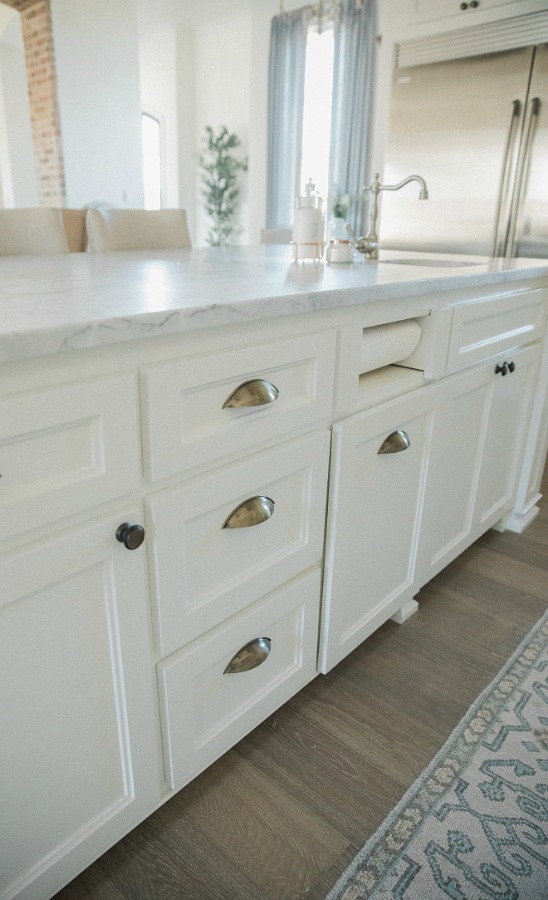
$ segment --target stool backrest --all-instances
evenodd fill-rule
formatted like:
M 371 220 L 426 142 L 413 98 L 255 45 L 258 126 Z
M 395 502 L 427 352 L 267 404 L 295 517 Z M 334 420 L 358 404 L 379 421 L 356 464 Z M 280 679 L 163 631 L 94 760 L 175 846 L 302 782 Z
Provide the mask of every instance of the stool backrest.
M 18 209 L 0 209 L 0 256 L 17 255 L 39 255 L 68 253 L 69 249 L 60 209 L 51 208 L 20 208 Z
M 186 211 L 182 209 L 142 210 L 114 209 L 110 208 L 100 209 L 91 208 L 87 211 L 86 224 L 88 247 L 90 251 L 154 250 L 188 248 L 192 246 L 187 224 Z

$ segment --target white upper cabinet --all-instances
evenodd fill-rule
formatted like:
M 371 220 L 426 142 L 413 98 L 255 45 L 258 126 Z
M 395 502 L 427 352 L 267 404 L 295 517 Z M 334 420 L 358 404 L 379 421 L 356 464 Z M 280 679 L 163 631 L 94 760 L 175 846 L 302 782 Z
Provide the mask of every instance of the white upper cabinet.
M 409 7 L 409 18 L 410 24 L 439 20 L 457 17 L 460 27 L 467 27 L 476 23 L 481 19 L 478 14 L 497 9 L 501 17 L 524 15 L 528 10 L 528 6 L 532 7 L 531 11 L 537 11 L 541 4 L 533 2 L 528 3 L 523 0 L 410 0 Z

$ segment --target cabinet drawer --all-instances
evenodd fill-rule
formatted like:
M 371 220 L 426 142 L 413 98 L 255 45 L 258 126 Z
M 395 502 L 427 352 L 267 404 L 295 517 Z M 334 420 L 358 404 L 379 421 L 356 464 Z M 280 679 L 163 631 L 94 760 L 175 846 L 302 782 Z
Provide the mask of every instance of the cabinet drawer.
M 215 760 L 311 680 L 315 676 L 319 607 L 320 571 L 315 569 L 256 604 L 249 612 L 216 629 L 161 663 L 158 669 L 166 777 L 172 788 L 178 789 Z M 270 640 L 270 652 L 261 664 L 251 670 L 226 673 L 225 669 L 240 650 L 261 637 Z
M 508 297 L 467 303 L 454 309 L 451 334 L 449 345 L 447 372 L 452 373 L 476 364 L 514 348 L 528 344 L 540 338 L 542 334 L 544 318 L 544 306 L 545 292 L 541 289 L 514 294 Z
M 314 423 L 330 413 L 332 408 L 336 332 L 327 332 L 194 358 L 180 360 L 143 368 L 141 372 L 144 401 L 145 434 L 144 439 L 145 470 L 149 480 L 158 480 L 217 459 Z M 261 379 L 274 386 L 278 397 L 259 405 L 223 406 L 239 385 Z M 248 397 L 244 402 L 255 402 Z
M 46 390 L 0 399 L 0 539 L 43 525 L 125 494 L 138 485 L 140 465 L 136 383 L 132 375 L 123 375 L 88 382 L 51 387 Z
M 319 562 L 322 558 L 330 436 L 327 431 L 313 434 L 252 456 L 247 459 L 185 484 L 158 492 L 146 501 L 149 560 L 153 582 L 153 604 L 156 645 L 163 656 L 190 642 L 311 565 Z M 222 527 L 237 508 L 236 527 Z M 245 526 L 249 507 L 258 524 Z M 273 507 L 256 498 L 273 501 Z

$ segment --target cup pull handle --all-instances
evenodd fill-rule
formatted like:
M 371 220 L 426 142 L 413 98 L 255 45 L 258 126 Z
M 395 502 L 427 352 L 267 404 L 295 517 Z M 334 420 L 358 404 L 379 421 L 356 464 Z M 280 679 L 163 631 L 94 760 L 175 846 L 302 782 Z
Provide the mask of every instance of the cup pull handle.
M 251 407 L 263 405 L 273 402 L 279 397 L 279 390 L 270 382 L 264 379 L 252 379 L 241 384 L 229 395 L 223 404 L 222 408 L 232 408 Z
M 395 453 L 403 451 L 409 448 L 411 444 L 410 440 L 406 432 L 400 429 L 397 429 L 388 436 L 383 442 L 377 452 L 378 455 L 383 454 Z
M 232 511 L 223 524 L 221 528 L 242 528 L 251 527 L 263 523 L 273 515 L 275 504 L 271 498 L 264 496 L 254 496 L 244 501 L 240 504 Z
M 271 649 L 271 639 L 267 637 L 259 637 L 244 645 L 232 658 L 224 670 L 223 674 L 235 674 L 251 670 L 257 667 L 266 661 Z

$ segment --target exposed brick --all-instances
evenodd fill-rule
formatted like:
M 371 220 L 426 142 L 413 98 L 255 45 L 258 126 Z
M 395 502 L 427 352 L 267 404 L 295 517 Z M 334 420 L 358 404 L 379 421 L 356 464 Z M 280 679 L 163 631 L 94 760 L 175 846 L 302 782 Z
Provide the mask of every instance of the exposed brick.
M 56 205 L 61 206 L 66 203 L 65 181 L 58 102 L 50 0 L 0 0 L 5 4 L 20 11 L 25 50 L 34 154 L 37 174 L 39 202 L 47 206 Z

